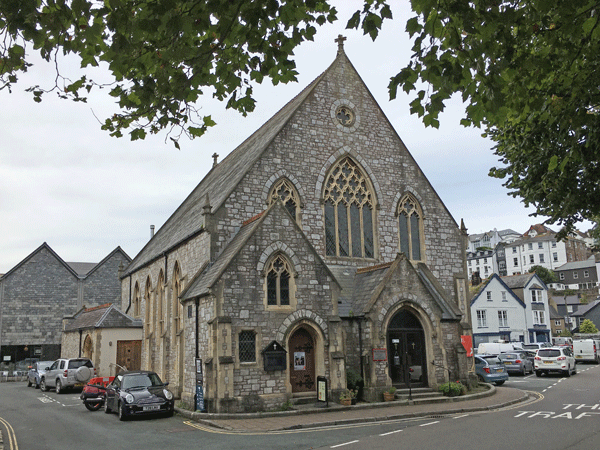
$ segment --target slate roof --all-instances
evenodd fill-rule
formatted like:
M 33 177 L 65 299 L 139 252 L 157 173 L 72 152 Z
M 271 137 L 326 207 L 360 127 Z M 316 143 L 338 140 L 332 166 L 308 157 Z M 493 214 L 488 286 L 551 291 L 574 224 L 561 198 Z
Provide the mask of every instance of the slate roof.
M 138 328 L 142 327 L 142 323 L 140 319 L 135 319 L 120 311 L 112 303 L 82 310 L 75 314 L 74 319 L 67 322 L 64 331 L 73 331 L 82 329 L 97 328 Z
M 540 289 L 547 289 L 544 283 L 540 280 L 535 273 L 530 273 L 526 274 L 516 275 L 511 276 L 501 277 L 502 281 L 511 289 L 523 289 L 530 282 L 533 277 L 537 277 L 541 284 L 537 284 L 533 287 Z
M 475 302 L 479 299 L 481 295 L 492 281 L 492 280 L 497 279 L 500 283 L 500 284 L 506 288 L 508 293 L 512 296 L 514 300 L 516 300 L 518 304 L 524 308 L 526 307 L 525 303 L 513 292 L 512 288 L 507 285 L 504 280 L 509 277 L 500 277 L 494 273 L 485 284 L 482 285 L 482 286 L 473 297 L 470 302 L 470 306 L 473 306 Z
M 280 131 L 300 106 L 311 93 L 320 80 L 339 59 L 339 54 L 332 64 L 318 77 L 218 164 L 210 170 L 198 185 L 140 252 L 126 270 L 125 275 L 132 273 L 141 267 L 150 262 L 159 255 L 196 234 L 203 228 L 203 211 L 207 194 L 214 212 L 218 209 Z
M 65 263 L 67 264 L 81 277 L 83 277 L 95 267 L 96 267 L 97 263 L 74 262 L 69 262 Z
M 596 307 L 600 304 L 600 299 L 599 301 L 598 299 L 593 301 L 586 305 L 582 305 L 574 312 L 570 314 L 571 317 L 580 316 L 584 316 L 590 311 Z
M 554 295 L 556 296 L 551 296 L 552 300 L 558 305 L 579 305 L 581 304 L 580 299 L 578 295 L 558 296 Z
M 554 269 L 556 271 L 573 270 L 577 269 L 590 268 L 595 267 L 596 263 L 595 256 L 592 256 L 586 260 L 582 261 L 576 261 L 567 263 Z

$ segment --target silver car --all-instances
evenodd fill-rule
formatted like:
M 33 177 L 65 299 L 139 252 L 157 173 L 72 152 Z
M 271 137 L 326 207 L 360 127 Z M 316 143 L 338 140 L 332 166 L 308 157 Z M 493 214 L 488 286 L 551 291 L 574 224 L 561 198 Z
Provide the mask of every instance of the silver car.
M 58 359 L 52 364 L 47 372 L 40 377 L 40 390 L 45 391 L 53 387 L 57 393 L 61 393 L 65 388 L 82 388 L 95 374 L 95 370 L 92 362 L 87 358 L 75 358 L 71 359 Z
M 534 364 L 531 358 L 528 357 L 527 353 L 523 352 L 508 352 L 499 354 L 499 358 L 505 366 L 507 372 L 512 373 L 518 373 L 524 375 L 534 372 Z
M 34 386 L 36 389 L 40 387 L 40 380 L 43 374 L 45 374 L 47 368 L 49 368 L 53 363 L 53 361 L 40 361 L 34 362 L 29 371 L 27 377 L 27 387 Z

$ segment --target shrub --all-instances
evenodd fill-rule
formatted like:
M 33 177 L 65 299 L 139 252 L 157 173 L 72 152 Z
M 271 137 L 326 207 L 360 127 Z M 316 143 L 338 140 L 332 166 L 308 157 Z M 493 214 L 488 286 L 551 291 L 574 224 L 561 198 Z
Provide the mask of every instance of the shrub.
M 467 392 L 467 388 L 459 381 L 455 382 L 448 382 L 440 385 L 438 389 L 446 396 L 459 396 L 464 394 Z

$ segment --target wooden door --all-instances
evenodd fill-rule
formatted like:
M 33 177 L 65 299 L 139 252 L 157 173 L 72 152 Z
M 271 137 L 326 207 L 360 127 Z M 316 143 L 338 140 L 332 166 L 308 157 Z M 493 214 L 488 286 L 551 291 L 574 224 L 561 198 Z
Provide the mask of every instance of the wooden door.
M 290 338 L 289 344 L 290 370 L 290 380 L 292 387 L 292 392 L 308 392 L 315 391 L 316 386 L 315 371 L 314 343 L 311 335 L 305 328 L 299 328 Z
M 116 363 L 120 366 L 124 367 L 128 370 L 141 370 L 141 340 L 133 340 L 131 341 L 117 341 L 117 359 Z M 117 373 L 122 370 L 117 366 Z

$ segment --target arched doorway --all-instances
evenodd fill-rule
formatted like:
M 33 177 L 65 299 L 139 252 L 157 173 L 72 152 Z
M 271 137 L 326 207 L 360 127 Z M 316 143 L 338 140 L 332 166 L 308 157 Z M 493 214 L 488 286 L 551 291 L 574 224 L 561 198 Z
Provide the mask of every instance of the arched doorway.
M 84 341 L 82 354 L 83 352 L 83 357 L 87 358 L 91 360 L 93 355 L 93 347 L 92 340 L 90 336 L 91 335 L 87 335 Z
M 289 365 L 290 381 L 293 393 L 306 392 L 315 391 L 316 386 L 315 369 L 315 343 L 312 335 L 306 328 L 302 327 L 296 330 L 291 336 L 289 340 Z
M 404 309 L 397 312 L 392 318 L 388 326 L 387 336 L 389 371 L 389 375 L 394 385 L 403 386 L 408 385 L 409 381 L 412 385 L 427 385 L 427 363 L 424 334 L 423 328 L 418 318 L 414 314 Z

